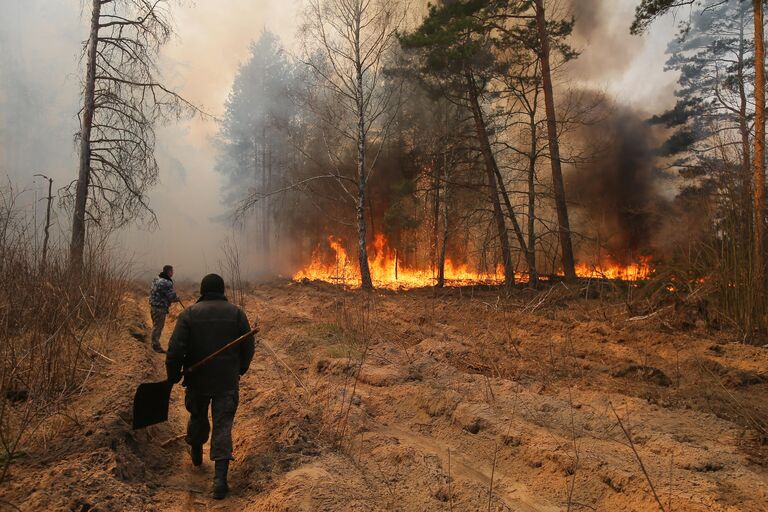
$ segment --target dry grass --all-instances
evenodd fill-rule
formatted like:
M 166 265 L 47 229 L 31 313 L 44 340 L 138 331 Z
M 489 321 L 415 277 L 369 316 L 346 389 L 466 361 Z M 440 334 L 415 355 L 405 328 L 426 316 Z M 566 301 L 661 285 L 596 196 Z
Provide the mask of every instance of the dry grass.
M 4 480 L 13 461 L 23 457 L 25 445 L 46 420 L 57 415 L 66 415 L 67 403 L 80 392 L 81 387 L 90 374 L 86 361 L 91 354 L 100 352 L 91 343 L 97 330 L 102 332 L 116 321 L 121 298 L 127 286 L 127 266 L 117 266 L 110 259 L 105 237 L 100 243 L 90 247 L 86 265 L 81 275 L 75 277 L 66 267 L 66 253 L 62 247 L 50 247 L 44 268 L 35 247 L 36 229 L 25 211 L 17 206 L 18 192 L 7 187 L 0 190 L 0 282 L 4 283 L 0 289 L 0 344 L 0 481 Z

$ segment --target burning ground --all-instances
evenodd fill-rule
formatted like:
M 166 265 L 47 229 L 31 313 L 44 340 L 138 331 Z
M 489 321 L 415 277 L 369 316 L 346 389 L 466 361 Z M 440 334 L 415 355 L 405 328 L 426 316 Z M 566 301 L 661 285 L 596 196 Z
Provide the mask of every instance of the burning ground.
M 368 251 L 374 258 L 368 263 L 375 287 L 397 290 L 410 289 L 431 286 L 437 282 L 437 269 L 428 265 L 419 267 L 410 266 L 402 261 L 397 249 L 392 248 L 383 234 L 377 234 Z M 360 286 L 359 267 L 349 253 L 343 240 L 334 236 L 329 236 L 327 242 L 318 244 L 312 253 L 310 262 L 292 274 L 294 281 L 321 281 L 332 284 L 347 286 Z M 601 263 L 592 264 L 580 263 L 576 265 L 576 272 L 579 277 L 585 279 L 604 279 L 626 281 L 639 281 L 648 279 L 654 271 L 650 258 L 638 258 L 638 262 L 618 263 L 606 256 Z M 468 263 L 456 263 L 448 256 L 444 267 L 445 283 L 450 286 L 500 285 L 504 283 L 503 265 L 499 264 L 491 271 L 474 270 Z M 528 273 L 516 272 L 515 277 L 517 282 L 527 283 L 530 279 Z M 553 276 L 544 276 L 545 280 Z
M 702 305 L 669 302 L 649 311 L 636 296 L 629 302 L 626 292 L 605 290 L 600 299 L 579 299 L 582 291 L 558 285 L 539 292 L 516 290 L 510 297 L 492 289 L 470 288 L 363 293 L 319 283 L 279 282 L 250 289 L 245 298 L 249 316 L 260 323 L 262 341 L 250 373 L 241 380 L 241 403 L 235 425 L 236 459 L 232 469 L 233 495 L 223 505 L 208 499 L 212 465 L 208 460 L 199 470 L 190 465 L 182 438 L 185 419 L 180 389 L 174 391 L 170 422 L 136 432 L 129 430 L 131 395 L 139 382 L 162 376 L 162 360 L 140 341 L 149 319 L 142 296 L 125 298 L 122 336 L 96 345 L 85 390 L 68 411 L 39 430 L 31 449 L 14 463 L 1 500 L 22 510 L 201 510 L 216 509 L 272 511 L 614 510 L 659 511 L 654 492 L 666 510 L 707 511 L 765 510 L 768 494 L 765 442 L 768 354 L 765 348 L 732 343 L 727 332 L 709 330 Z M 277 363 L 266 345 L 276 350 Z

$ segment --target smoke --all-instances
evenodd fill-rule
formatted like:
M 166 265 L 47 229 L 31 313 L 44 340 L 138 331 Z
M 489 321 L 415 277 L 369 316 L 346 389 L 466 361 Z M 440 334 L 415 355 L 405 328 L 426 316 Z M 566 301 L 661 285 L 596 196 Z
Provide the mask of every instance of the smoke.
M 569 71 L 574 77 L 594 81 L 610 80 L 626 72 L 633 64 L 645 43 L 643 38 L 630 35 L 629 26 L 634 15 L 634 4 L 627 2 L 617 2 L 613 0 L 572 0 L 569 10 L 575 21 L 571 42 L 575 49 L 581 52 L 581 56 L 570 66 Z
M 641 255 L 650 253 L 656 236 L 665 220 L 670 205 L 663 193 L 667 180 L 655 166 L 659 136 L 643 119 L 637 112 L 626 107 L 615 107 L 602 122 L 584 128 L 580 136 L 595 150 L 594 157 L 587 162 L 578 166 L 568 177 L 568 197 L 579 206 L 580 217 L 575 229 L 596 238 L 602 247 L 608 250 L 611 257 L 620 262 L 627 262 Z
M 86 38 L 90 3 L 79 0 L 1 0 L 0 6 L 0 178 L 8 178 L 21 188 L 32 188 L 32 173 L 41 172 L 54 178 L 54 190 L 65 185 L 76 177 L 77 157 L 74 135 L 78 129 L 77 113 L 80 107 L 80 85 L 84 72 L 81 61 L 82 41 Z M 159 229 L 152 231 L 134 226 L 120 232 L 118 241 L 141 274 L 155 274 L 163 263 L 173 263 L 179 276 L 196 278 L 205 273 L 218 270 L 223 240 L 230 232 L 215 219 L 229 209 L 220 196 L 221 179 L 215 172 L 215 148 L 212 140 L 219 126 L 209 118 L 197 117 L 190 120 L 158 127 L 156 155 L 160 168 L 160 184 L 150 192 L 150 204 L 158 215 Z M 163 82 L 216 118 L 221 116 L 226 98 L 239 65 L 247 56 L 249 44 L 266 25 L 289 42 L 295 27 L 295 16 L 298 0 L 233 0 L 226 2 L 171 2 L 177 36 L 161 52 L 160 65 Z M 58 212 L 57 231 L 65 242 L 68 234 L 70 214 L 62 210 Z
M 0 5 L 0 133 L 0 178 L 7 174 L 22 187 L 32 186 L 30 175 L 41 171 L 55 178 L 54 187 L 64 186 L 75 177 L 77 154 L 72 135 L 77 131 L 82 69 L 80 57 L 88 23 L 88 4 L 78 0 L 1 0 Z M 155 274 L 158 265 L 169 263 L 176 265 L 179 277 L 198 276 L 218 269 L 222 240 L 231 232 L 216 219 L 232 207 L 222 200 L 223 177 L 215 171 L 217 148 L 212 142 L 220 127 L 209 119 L 197 118 L 158 127 L 157 156 L 160 167 L 160 184 L 150 193 L 150 202 L 158 214 L 160 226 L 154 233 L 133 227 L 120 233 L 126 255 L 143 271 Z M 248 46 L 265 27 L 276 33 L 287 47 L 293 46 L 301 0 L 233 0 L 226 2 L 174 2 L 173 12 L 177 36 L 160 54 L 163 81 L 219 119 L 238 68 L 248 57 Z M 647 37 L 631 37 L 628 32 L 637 0 L 569 0 L 562 0 L 563 15 L 573 14 L 577 19 L 572 43 L 582 55 L 560 71 L 560 82 L 575 82 L 576 87 L 603 88 L 624 103 L 656 112 L 669 105 L 674 77 L 663 73 L 664 48 L 673 31 L 659 21 Z M 382 162 L 371 185 L 375 195 L 372 206 L 377 230 L 384 230 L 387 213 L 391 223 L 409 221 L 409 212 L 399 193 L 392 193 L 392 184 L 405 181 L 402 155 Z M 69 213 L 61 212 L 59 230 L 65 239 L 69 223 Z M 245 271 L 255 268 L 258 262 L 244 256 Z M 301 198 L 293 198 L 285 203 L 292 206 Z M 319 218 L 317 208 L 311 214 Z M 589 171 L 581 168 L 575 174 Z
M 588 37 L 593 33 L 600 30 L 600 19 L 605 15 L 604 10 L 604 0 L 576 0 L 571 4 L 571 9 L 574 17 L 577 21 L 575 28 L 575 36 Z

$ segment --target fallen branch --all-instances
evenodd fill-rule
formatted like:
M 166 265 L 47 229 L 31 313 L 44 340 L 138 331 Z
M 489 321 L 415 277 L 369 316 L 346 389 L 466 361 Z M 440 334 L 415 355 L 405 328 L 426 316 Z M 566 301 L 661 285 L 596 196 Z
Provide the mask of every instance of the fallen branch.
M 639 321 L 648 319 L 653 317 L 657 315 L 663 311 L 668 309 L 672 307 L 672 305 L 669 305 L 646 315 L 632 317 L 627 320 L 628 321 Z
M 115 364 L 115 361 L 107 356 L 96 350 L 90 346 L 87 346 L 87 348 L 110 363 Z
M 185 437 L 187 435 L 185 434 L 180 434 L 178 435 L 173 437 L 165 441 L 161 442 L 160 447 L 165 447 Z

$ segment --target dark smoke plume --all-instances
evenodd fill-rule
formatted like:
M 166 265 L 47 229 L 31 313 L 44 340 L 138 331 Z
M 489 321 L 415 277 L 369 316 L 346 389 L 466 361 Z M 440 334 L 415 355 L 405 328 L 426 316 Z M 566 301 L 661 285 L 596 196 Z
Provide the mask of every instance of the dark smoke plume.
M 596 238 L 615 260 L 625 262 L 651 252 L 655 236 L 662 226 L 669 204 L 661 193 L 661 182 L 665 179 L 655 166 L 656 158 L 657 137 L 648 124 L 635 111 L 618 106 L 600 123 L 584 128 L 583 138 L 595 153 L 587 162 L 578 166 L 568 177 L 568 192 L 570 200 L 579 206 L 579 220 L 574 229 Z

